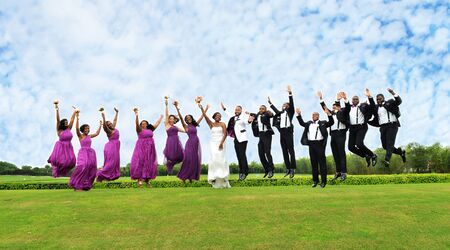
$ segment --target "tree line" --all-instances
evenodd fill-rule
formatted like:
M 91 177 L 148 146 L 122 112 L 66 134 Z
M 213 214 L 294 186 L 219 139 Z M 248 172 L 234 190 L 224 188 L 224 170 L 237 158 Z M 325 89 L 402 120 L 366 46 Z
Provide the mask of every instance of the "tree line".
M 391 164 L 389 168 L 385 168 L 381 162 L 377 163 L 376 167 L 367 167 L 364 159 L 351 153 L 347 154 L 347 170 L 348 174 L 358 175 L 379 174 L 421 173 L 450 173 L 450 146 L 443 146 L 438 143 L 430 146 L 426 146 L 416 143 L 410 143 L 405 148 L 407 155 L 407 162 L 403 163 L 400 157 L 394 156 L 391 160 Z M 47 165 L 41 167 L 23 166 L 19 168 L 15 164 L 2 161 L 0 161 L 0 175 L 20 175 L 43 176 L 52 176 L 51 166 Z M 308 157 L 302 157 L 297 160 L 297 168 L 296 172 L 302 174 L 311 174 L 311 165 Z M 253 161 L 249 163 L 249 173 L 265 173 L 261 163 Z M 335 163 L 331 154 L 327 158 L 327 168 L 328 174 L 335 174 Z M 130 164 L 121 168 L 121 176 L 130 177 Z M 284 173 L 286 170 L 283 163 L 279 163 L 275 165 L 275 173 Z M 235 163 L 230 163 L 230 171 L 233 175 L 239 173 L 239 166 Z M 381 148 L 374 150 L 379 159 L 384 159 L 385 150 Z M 166 167 L 162 165 L 158 165 L 158 175 L 167 175 Z M 202 164 L 202 174 L 207 174 L 207 164 Z M 180 169 L 180 165 L 176 165 L 172 174 L 176 175 Z

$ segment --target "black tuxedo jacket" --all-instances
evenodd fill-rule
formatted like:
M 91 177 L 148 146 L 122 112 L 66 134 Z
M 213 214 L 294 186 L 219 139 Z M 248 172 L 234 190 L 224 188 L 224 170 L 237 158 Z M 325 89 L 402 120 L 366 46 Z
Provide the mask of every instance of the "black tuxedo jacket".
M 399 108 L 399 106 L 402 102 L 402 100 L 399 95 L 393 99 L 390 99 L 384 102 L 382 105 L 387 111 L 392 113 L 393 114 L 394 114 L 397 119 L 398 126 L 400 126 L 399 118 L 401 115 Z M 374 105 L 373 112 L 374 119 L 371 121 L 369 121 L 369 124 L 375 127 L 380 127 L 379 121 L 378 110 L 381 107 L 378 105 Z
M 349 127 L 350 123 L 349 114 L 350 106 L 347 101 L 345 107 L 341 107 L 341 110 L 336 112 L 332 110 L 330 110 L 332 113 L 336 115 L 338 121 L 343 124 L 346 125 L 346 131 Z M 327 108 L 324 102 L 322 102 L 320 103 L 323 109 Z
M 271 120 L 270 122 L 271 115 L 266 111 L 265 113 L 261 114 L 259 114 L 259 112 L 256 114 L 253 113 L 249 115 L 252 116 L 256 117 L 255 118 L 252 123 L 252 130 L 255 137 L 259 137 L 260 134 L 264 133 L 268 133 L 271 135 L 275 134 L 274 133 L 271 124 Z M 266 132 L 260 132 L 258 128 L 258 119 L 259 115 L 261 118 L 261 122 L 266 126 L 267 130 Z
M 323 137 L 324 138 L 322 142 L 324 146 L 326 146 L 327 140 L 328 135 L 327 128 L 332 126 L 334 123 L 332 116 L 328 116 L 328 121 L 322 120 L 318 121 L 319 127 L 319 129 Z M 308 134 L 310 125 L 313 123 L 312 121 L 304 122 L 301 115 L 300 115 L 296 117 L 298 118 L 299 124 L 305 128 L 305 129 L 302 135 L 301 142 L 302 145 L 309 145 L 309 141 L 307 135 Z
M 277 128 L 278 129 L 280 129 L 281 119 L 281 115 L 282 111 L 278 110 L 273 104 L 270 105 L 271 109 L 275 112 L 275 116 L 273 118 L 273 126 Z M 290 95 L 289 98 L 289 107 L 286 111 L 290 120 L 291 124 L 292 128 L 293 126 L 292 122 L 295 112 L 294 103 L 292 95 Z
M 374 112 L 373 110 L 375 106 L 375 103 L 373 97 L 370 97 L 369 100 L 369 104 L 365 103 L 360 103 L 359 108 L 362 113 L 363 113 L 365 122 L 363 123 L 366 124 L 367 124 L 372 117 Z M 350 114 L 351 107 L 350 103 L 347 102 L 345 107 L 345 111 L 349 118 L 349 112 Z

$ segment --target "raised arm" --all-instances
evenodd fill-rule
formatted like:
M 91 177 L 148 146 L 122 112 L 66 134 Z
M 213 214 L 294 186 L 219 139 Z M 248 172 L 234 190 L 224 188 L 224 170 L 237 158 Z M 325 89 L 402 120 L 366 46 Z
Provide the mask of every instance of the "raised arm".
M 69 129 L 72 129 L 75 117 L 75 115 L 80 111 L 74 110 L 70 120 L 70 122 L 68 126 Z
M 154 130 L 158 129 L 157 128 L 160 124 L 163 118 L 163 115 L 160 115 L 160 116 L 156 122 L 155 122 L 153 126 L 154 126 Z
M 59 107 L 57 105 L 59 104 L 55 103 L 56 117 L 56 129 L 57 133 L 59 132 L 60 118 Z
M 169 128 L 170 124 L 169 126 L 169 116 L 168 101 L 168 97 L 165 97 L 165 119 L 164 124 L 166 129 Z
M 268 102 L 271 108 L 277 115 L 281 113 L 275 106 L 271 101 L 270 97 L 268 97 Z
M 178 103 L 177 101 L 173 101 L 175 102 L 173 103 L 176 109 L 181 122 L 184 129 L 184 132 L 187 132 L 188 131 L 188 127 L 184 120 L 179 108 Z
M 203 113 L 203 111 L 201 115 L 197 120 L 197 123 L 200 124 L 200 123 L 205 116 Z M 204 109 L 206 115 L 206 113 L 209 109 L 209 107 L 211 106 L 207 105 L 205 111 Z
M 294 102 L 293 100 L 292 89 L 290 85 L 288 85 L 287 88 L 287 90 L 289 98 L 289 107 L 288 112 L 292 114 L 292 116 L 295 112 Z
M 95 133 L 90 135 L 91 139 L 92 138 L 96 137 L 100 134 L 103 122 L 101 120 L 99 123 L 99 126 L 96 132 Z
M 324 111 L 327 115 L 328 116 L 328 120 L 325 124 L 326 127 L 331 127 L 334 123 L 334 118 L 333 120 L 331 111 L 327 109 L 328 110 L 324 110 Z
M 118 116 L 118 112 L 119 112 L 117 108 L 114 108 L 115 114 L 112 126 L 113 126 L 113 129 L 115 129 L 117 124 Z M 105 122 L 104 120 L 103 123 Z
M 219 150 L 223 150 L 225 141 L 226 141 L 227 135 L 228 135 L 227 132 L 226 124 L 222 122 L 221 121 L 221 125 L 223 133 L 223 137 L 221 142 L 219 146 Z
M 136 132 L 139 134 L 142 130 L 139 123 L 138 112 L 138 110 L 136 109 L 134 110 L 135 114 L 135 118 Z
M 221 107 L 222 109 L 228 117 L 233 117 L 234 116 L 231 112 L 230 113 L 228 109 L 227 111 L 227 109 L 223 103 L 222 101 L 221 103 Z
M 79 125 L 79 113 L 76 113 L 76 133 L 79 139 L 81 140 L 82 133 L 81 133 Z
M 301 112 L 300 108 L 296 108 L 297 118 L 298 121 L 301 126 L 305 127 L 306 125 L 306 124 L 302 118 L 301 113 Z
M 101 114 L 102 115 L 103 127 L 108 136 L 112 133 L 112 130 L 106 125 L 106 121 L 105 114 L 103 111 Z
M 323 95 L 321 91 L 319 91 L 318 90 L 317 95 L 319 98 L 320 104 L 323 110 L 326 111 L 324 110 L 329 110 L 325 103 L 323 99 Z
M 201 104 L 199 102 L 199 105 L 198 105 L 202 113 L 203 117 L 205 117 L 205 119 L 209 127 L 211 128 L 213 127 L 213 123 L 207 115 L 205 110 Z M 207 109 L 208 107 L 210 105 L 207 105 Z
M 402 100 L 399 95 L 394 92 L 391 88 L 389 88 L 387 89 L 390 94 L 392 94 L 395 100 L 397 106 L 399 106 L 402 102 Z

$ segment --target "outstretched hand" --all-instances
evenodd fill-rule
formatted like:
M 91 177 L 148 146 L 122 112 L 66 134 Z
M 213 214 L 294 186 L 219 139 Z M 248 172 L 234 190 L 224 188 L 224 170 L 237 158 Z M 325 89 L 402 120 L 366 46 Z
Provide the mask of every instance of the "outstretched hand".
M 393 89 L 389 88 L 387 90 L 390 94 L 395 95 L 395 91 L 394 93 Z
M 364 93 L 366 97 L 369 97 L 370 99 L 371 95 L 370 91 L 367 87 L 365 90 L 365 93 Z
M 224 106 L 223 102 L 220 103 L 222 110 L 226 110 L 225 106 Z
M 317 96 L 318 96 L 320 100 L 323 100 L 323 95 L 321 91 L 319 91 L 321 90 L 317 91 Z
M 287 88 L 287 92 L 290 94 L 292 94 L 292 90 L 291 85 L 288 85 Z
M 300 108 L 296 108 L 296 111 L 297 115 L 301 115 L 301 109 Z

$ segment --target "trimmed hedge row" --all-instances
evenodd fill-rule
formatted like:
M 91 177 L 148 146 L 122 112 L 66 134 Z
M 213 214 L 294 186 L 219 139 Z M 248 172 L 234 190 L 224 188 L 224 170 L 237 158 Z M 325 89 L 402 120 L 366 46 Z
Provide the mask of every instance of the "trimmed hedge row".
M 328 184 L 333 185 L 367 185 L 390 184 L 432 183 L 450 183 L 450 174 L 401 174 L 399 175 L 374 175 L 364 176 L 358 175 L 354 176 L 350 176 L 343 182 L 339 181 L 333 181 L 329 178 Z M 244 181 L 230 180 L 231 187 L 247 187 L 270 186 L 282 186 L 305 185 L 311 185 L 312 181 L 310 177 L 305 176 L 301 176 L 293 179 L 248 179 Z M 67 183 L 0 183 L 0 190 L 23 190 L 46 189 L 72 189 Z M 156 181 L 151 182 L 152 188 L 168 188 L 191 187 L 210 187 L 210 184 L 205 180 L 189 183 L 183 183 L 177 180 L 171 181 Z M 130 182 L 95 183 L 93 188 L 100 189 L 131 188 L 137 188 L 136 182 Z

